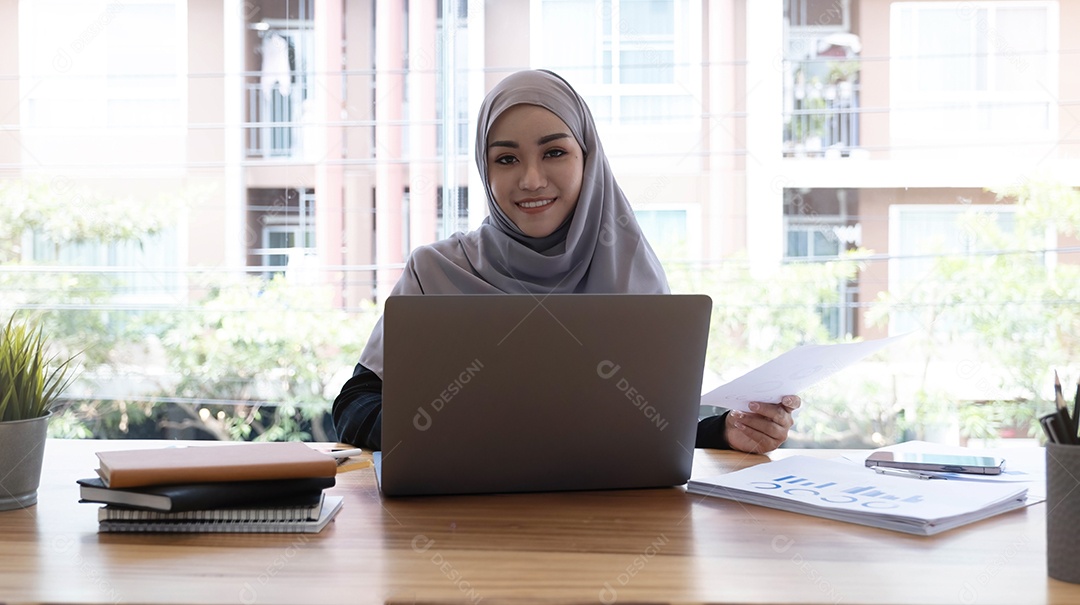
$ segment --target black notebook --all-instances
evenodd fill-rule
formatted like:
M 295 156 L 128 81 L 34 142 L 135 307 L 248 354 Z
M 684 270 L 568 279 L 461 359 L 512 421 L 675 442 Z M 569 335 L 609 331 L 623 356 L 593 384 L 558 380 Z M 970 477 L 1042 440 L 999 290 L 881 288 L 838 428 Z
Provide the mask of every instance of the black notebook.
M 336 477 L 311 477 L 296 479 L 163 485 L 121 489 L 105 487 L 100 478 L 79 479 L 81 501 L 100 503 L 152 510 L 172 512 L 244 507 L 274 507 L 313 504 L 321 497 L 322 490 L 334 486 Z

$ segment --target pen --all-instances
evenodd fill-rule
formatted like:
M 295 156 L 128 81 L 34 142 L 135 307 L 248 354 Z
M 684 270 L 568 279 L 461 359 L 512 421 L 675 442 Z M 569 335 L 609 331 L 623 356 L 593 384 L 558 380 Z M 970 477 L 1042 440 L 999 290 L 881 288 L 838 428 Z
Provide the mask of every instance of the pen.
M 1056 408 L 1055 413 L 1059 417 L 1054 427 L 1058 435 L 1056 443 L 1067 444 L 1076 444 L 1080 441 L 1080 437 L 1077 436 L 1076 425 L 1071 417 L 1063 395 L 1058 373 L 1055 369 L 1054 374 L 1054 383 Z
M 923 480 L 938 479 L 944 479 L 946 478 L 937 475 L 917 472 L 918 471 L 903 469 L 896 469 L 878 466 L 880 467 L 874 467 L 875 472 L 879 474 L 885 475 L 915 478 Z
M 1078 376 L 1076 392 L 1074 396 L 1073 421 L 1073 433 L 1077 436 L 1077 440 L 1080 441 L 1080 378 Z
M 359 456 L 364 453 L 363 449 L 356 447 L 352 449 L 335 449 L 329 453 L 330 457 L 335 458 L 350 458 L 354 456 Z
M 1062 388 L 1057 370 L 1054 370 L 1054 379 L 1055 399 L 1056 405 L 1059 409 L 1065 407 L 1066 405 L 1064 400 Z

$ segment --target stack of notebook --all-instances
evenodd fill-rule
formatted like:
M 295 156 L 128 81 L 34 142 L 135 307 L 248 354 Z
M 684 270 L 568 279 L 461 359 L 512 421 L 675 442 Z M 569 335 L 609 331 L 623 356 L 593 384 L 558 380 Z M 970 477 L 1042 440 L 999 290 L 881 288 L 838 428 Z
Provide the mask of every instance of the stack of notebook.
M 79 480 L 81 501 L 104 504 L 98 511 L 99 532 L 197 532 L 316 533 L 322 530 L 342 507 L 342 497 L 325 495 L 324 490 L 334 485 L 339 466 L 334 457 L 315 450 L 302 443 L 292 442 L 179 447 L 98 452 L 98 477 Z

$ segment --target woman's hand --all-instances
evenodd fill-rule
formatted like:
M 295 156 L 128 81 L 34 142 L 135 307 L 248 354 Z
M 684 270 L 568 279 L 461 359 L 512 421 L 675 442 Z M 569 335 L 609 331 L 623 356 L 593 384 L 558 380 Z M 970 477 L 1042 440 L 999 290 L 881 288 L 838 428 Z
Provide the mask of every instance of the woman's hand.
M 779 404 L 752 402 L 749 405 L 751 412 L 734 411 L 729 412 L 725 420 L 725 431 L 728 443 L 732 449 L 752 453 L 762 454 L 777 448 L 787 439 L 789 430 L 793 424 L 792 411 L 800 407 L 801 399 L 793 394 L 782 398 Z

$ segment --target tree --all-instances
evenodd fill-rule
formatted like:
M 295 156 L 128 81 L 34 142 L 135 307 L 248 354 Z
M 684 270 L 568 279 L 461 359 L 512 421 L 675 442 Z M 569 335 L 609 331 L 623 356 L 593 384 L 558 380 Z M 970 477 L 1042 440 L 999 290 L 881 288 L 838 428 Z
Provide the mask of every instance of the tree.
M 996 208 L 970 207 L 961 222 L 967 241 L 968 254 L 943 254 L 936 259 L 931 273 L 907 292 L 891 292 L 881 298 L 869 318 L 879 323 L 887 321 L 891 314 L 904 309 L 919 309 L 922 314 L 921 340 L 924 370 L 959 358 L 956 377 L 973 379 L 974 389 L 961 396 L 946 383 L 934 382 L 923 372 L 913 401 L 907 406 L 908 416 L 923 416 L 912 427 L 917 435 L 942 414 L 959 418 L 962 437 L 994 438 L 1005 428 L 1018 428 L 1028 436 L 1037 436 L 1039 427 L 1032 421 L 1039 413 L 1051 411 L 1047 395 L 1050 369 L 1078 355 L 1080 320 L 1075 292 L 1080 292 L 1080 265 L 1057 263 L 1055 251 L 1047 248 L 1047 233 L 1077 234 L 1080 229 L 1080 195 L 1076 190 L 1050 180 L 1035 179 L 994 190 L 998 200 L 1015 206 L 1014 226 L 996 219 Z
M 353 314 L 334 307 L 329 291 L 323 287 L 299 286 L 282 277 L 268 281 L 255 277 L 216 280 L 207 286 L 210 293 L 194 312 L 173 315 L 174 322 L 163 332 L 162 343 L 169 373 L 157 396 L 172 403 L 178 415 L 161 422 L 170 429 L 196 428 L 219 439 L 242 440 L 302 440 L 333 441 L 337 438 L 325 430 L 328 407 L 358 359 L 377 315 L 373 305 Z

